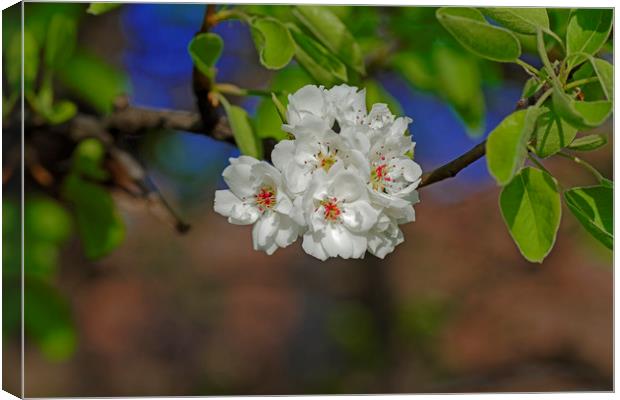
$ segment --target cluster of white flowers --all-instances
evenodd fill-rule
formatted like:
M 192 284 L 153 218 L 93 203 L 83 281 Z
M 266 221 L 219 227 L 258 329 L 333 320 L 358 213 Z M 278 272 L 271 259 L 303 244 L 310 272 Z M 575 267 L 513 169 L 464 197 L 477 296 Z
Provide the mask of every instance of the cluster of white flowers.
M 287 122 L 283 127 L 295 139 L 278 142 L 271 155 L 273 165 L 247 156 L 229 159 L 231 164 L 224 170 L 223 177 L 231 190 L 217 190 L 215 197 L 215 211 L 227 217 L 230 223 L 242 225 L 254 224 L 252 235 L 255 250 L 262 250 L 271 255 L 277 248 L 287 246 L 303 235 L 303 249 L 309 254 L 322 260 L 332 257 L 363 258 L 367 250 L 378 257 L 383 258 L 405 239 L 398 225 L 415 220 L 414 204 L 419 201 L 416 189 L 420 182 L 422 173 L 420 166 L 412 160 L 414 144 L 406 131 L 411 119 L 393 116 L 385 104 L 373 104 L 371 111 L 367 113 L 365 91 L 345 85 L 336 86 L 330 89 L 308 85 L 288 97 Z

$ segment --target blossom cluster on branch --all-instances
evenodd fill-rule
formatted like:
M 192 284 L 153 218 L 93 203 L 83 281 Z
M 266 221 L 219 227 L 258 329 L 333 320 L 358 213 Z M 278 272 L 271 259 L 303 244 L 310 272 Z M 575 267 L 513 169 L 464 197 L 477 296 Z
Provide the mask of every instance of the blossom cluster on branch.
M 216 190 L 214 210 L 227 218 L 230 223 L 242 225 L 254 224 L 252 235 L 254 248 L 271 254 L 279 248 L 288 246 L 302 236 L 302 247 L 309 254 L 322 260 L 332 257 L 363 258 L 367 251 L 382 259 L 405 239 L 398 225 L 415 220 L 414 204 L 419 201 L 417 188 L 421 180 L 422 170 L 413 160 L 414 143 L 408 133 L 409 117 L 395 117 L 385 104 L 376 104 L 367 112 L 365 91 L 346 85 L 336 86 L 330 89 L 309 85 L 290 95 L 283 129 L 291 134 L 291 140 L 283 140 L 276 145 L 271 155 L 273 165 L 247 156 L 233 157 L 222 175 L 230 190 Z

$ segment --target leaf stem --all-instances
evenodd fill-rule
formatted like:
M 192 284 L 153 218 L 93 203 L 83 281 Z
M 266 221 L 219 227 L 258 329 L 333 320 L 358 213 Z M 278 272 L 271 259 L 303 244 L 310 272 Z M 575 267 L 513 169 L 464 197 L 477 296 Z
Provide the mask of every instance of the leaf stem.
M 230 95 L 239 96 L 255 96 L 266 97 L 271 98 L 272 94 L 280 95 L 283 93 L 280 91 L 271 91 L 259 89 L 249 89 L 241 88 L 233 84 L 225 83 L 219 83 L 214 86 L 216 91 Z
M 598 82 L 599 81 L 598 77 L 591 77 L 587 78 L 578 80 L 568 83 L 565 87 L 565 89 L 570 89 L 583 85 L 594 82 Z
M 538 107 L 542 105 L 553 92 L 553 90 L 551 89 L 549 89 L 537 100 L 534 106 L 534 107 Z
M 528 63 L 522 60 L 517 58 L 515 62 L 517 64 L 521 66 L 525 71 L 525 72 L 534 77 L 539 77 L 539 71 L 535 67 Z
M 535 149 L 530 145 L 528 145 L 528 157 L 532 163 L 533 163 L 548 174 L 552 176 L 552 174 L 547 169 L 533 154 L 535 154 Z
M 584 160 L 578 157 L 563 151 L 557 153 L 558 155 L 571 160 L 587 169 L 588 171 L 594 175 L 599 182 L 604 182 L 605 178 L 596 168 Z

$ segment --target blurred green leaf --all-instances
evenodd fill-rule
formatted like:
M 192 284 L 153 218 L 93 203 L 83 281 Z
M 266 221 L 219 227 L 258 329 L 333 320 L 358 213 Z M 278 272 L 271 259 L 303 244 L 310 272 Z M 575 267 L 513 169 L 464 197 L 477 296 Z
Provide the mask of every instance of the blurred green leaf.
M 296 6 L 293 12 L 296 17 L 323 45 L 337 55 L 340 60 L 361 74 L 365 76 L 365 69 L 363 55 L 355 39 L 338 17 L 332 13 L 328 7 L 318 6 Z
M 59 124 L 67 121 L 73 117 L 77 113 L 77 109 L 76 105 L 72 102 L 67 100 L 62 100 L 53 105 L 44 115 L 48 122 L 52 124 Z
M 609 249 L 613 250 L 613 187 L 601 186 L 581 187 L 575 188 L 565 191 L 564 196 L 566 202 L 570 210 L 589 233 Z
M 569 149 L 577 151 L 592 151 L 604 146 L 608 142 L 605 136 L 598 134 L 592 134 L 575 139 L 568 147 Z
M 68 304 L 58 294 L 53 288 L 46 284 L 33 279 L 27 279 L 24 294 L 24 305 L 25 315 L 24 326 L 26 333 L 49 359 L 56 361 L 64 360 L 73 354 L 77 343 L 76 334 Z
M 104 145 L 98 139 L 92 138 L 88 138 L 81 141 L 76 147 L 73 154 L 73 170 L 84 177 L 96 180 L 104 180 L 108 178 L 109 174 L 102 166 L 103 161 L 106 153 Z
M 392 114 L 397 115 L 403 115 L 404 113 L 400 104 L 397 99 L 392 96 L 378 80 L 373 79 L 369 79 L 363 82 L 366 90 L 366 98 L 367 108 L 369 111 L 374 103 L 383 103 L 387 105 Z
M 68 62 L 75 48 L 77 36 L 77 29 L 75 20 L 62 14 L 56 14 L 52 16 L 49 24 L 44 51 L 46 67 L 56 69 L 61 67 Z
M 510 183 L 503 188 L 500 195 L 500 207 L 502 215 L 512 237 L 524 257 L 531 262 L 541 262 L 550 252 L 554 244 L 561 217 L 561 202 L 555 179 L 544 171 L 530 167 L 526 167 L 519 172 Z
M 452 7 L 438 9 L 436 13 L 437 18 L 447 31 L 451 33 L 453 37 L 467 49 L 473 53 L 481 57 L 500 62 L 509 62 L 514 61 L 520 56 L 521 52 L 520 44 L 516 36 L 506 29 L 490 25 L 484 18 L 480 12 L 472 8 L 465 8 Z
M 229 104 L 227 100 L 222 96 L 220 99 L 225 110 L 234 136 L 235 141 L 241 153 L 258 159 L 262 159 L 262 144 L 255 134 L 246 111 L 241 107 Z
M 304 69 L 318 82 L 329 87 L 338 83 L 346 82 L 348 78 L 346 66 L 318 42 L 303 33 L 293 25 L 288 25 L 296 44 L 296 49 L 295 58 Z
M 113 3 L 98 2 L 94 3 L 91 3 L 86 11 L 88 13 L 94 15 L 100 15 L 108 12 L 117 8 L 118 8 L 124 4 L 120 3 Z
M 102 113 L 107 113 L 111 111 L 113 103 L 117 96 L 118 96 L 128 91 L 128 80 L 125 74 L 109 65 L 98 57 L 82 51 L 78 51 L 65 66 L 57 71 L 59 77 L 65 87 L 90 104 L 98 111 Z
M 206 76 L 213 80 L 215 75 L 215 69 L 214 67 L 222 52 L 223 48 L 223 41 L 221 37 L 214 33 L 202 33 L 195 36 L 190 42 L 188 46 L 188 51 L 196 68 Z
M 536 121 L 541 111 L 539 108 L 531 107 L 526 110 L 515 111 L 504 119 L 488 136 L 486 145 L 487 165 L 490 173 L 500 185 L 505 185 L 512 181 L 516 173 L 523 165 L 527 152 L 527 143 L 533 133 Z
M 484 119 L 485 107 L 480 72 L 476 60 L 468 54 L 459 52 L 447 46 L 437 45 L 433 47 L 432 59 L 436 76 L 437 89 L 441 97 L 446 99 L 466 125 L 468 136 L 479 137 L 484 133 Z
M 585 53 L 593 55 L 597 53 L 606 41 L 612 28 L 613 9 L 575 9 L 571 14 L 567 28 L 566 39 L 567 57 L 578 53 Z M 578 64 L 584 60 L 584 56 L 568 57 L 569 68 Z
M 549 107 L 544 106 L 540 108 L 542 113 L 537 122 L 535 133 L 536 143 L 536 154 L 541 157 L 548 157 L 556 153 L 571 143 L 577 133 L 577 129 L 563 120 Z
M 518 33 L 531 35 L 536 33 L 537 26 L 548 30 L 549 26 L 549 19 L 545 8 L 528 8 L 524 7 L 520 8 L 499 7 L 497 8 L 483 8 L 483 13 L 507 28 Z
M 14 92 L 21 91 L 21 47 L 22 49 L 21 40 L 21 36 L 17 33 L 11 37 L 8 47 L 4 56 L 4 66 L 7 79 L 9 85 Z M 27 34 L 25 31 L 24 33 L 25 37 Z
M 436 87 L 436 73 L 429 55 L 411 52 L 397 52 L 390 60 L 392 66 L 397 71 L 408 81 L 415 87 L 424 90 L 434 90 Z
M 25 202 L 24 213 L 24 223 L 25 235 L 30 240 L 42 241 L 59 244 L 67 240 L 71 232 L 71 220 L 67 211 L 56 201 L 43 197 L 33 197 Z
M 24 51 L 23 58 L 24 62 L 23 69 L 24 89 L 27 91 L 32 89 L 38 73 L 39 65 L 39 47 L 33 35 L 29 31 L 25 30 L 23 33 L 24 37 Z M 18 70 L 18 76 L 21 75 L 21 62 L 17 62 Z M 12 47 L 16 45 L 21 46 L 21 40 L 12 43 Z M 21 58 L 21 47 L 17 52 Z M 17 83 L 20 84 L 19 78 L 17 78 Z M 14 49 L 10 52 L 13 53 Z M 15 71 L 11 71 L 13 74 Z
M 267 68 L 272 69 L 280 69 L 286 66 L 291 60 L 295 52 L 295 43 L 288 29 L 280 22 L 273 18 L 252 18 L 250 24 L 252 36 L 256 47 L 259 53 L 261 64 Z
M 113 200 L 110 194 L 104 187 L 80 178 L 78 174 L 72 173 L 67 176 L 63 184 L 63 196 L 72 203 L 75 209 L 77 226 L 86 256 L 91 259 L 98 259 L 108 254 L 122 243 L 125 235 L 125 228 L 122 220 L 117 211 Z

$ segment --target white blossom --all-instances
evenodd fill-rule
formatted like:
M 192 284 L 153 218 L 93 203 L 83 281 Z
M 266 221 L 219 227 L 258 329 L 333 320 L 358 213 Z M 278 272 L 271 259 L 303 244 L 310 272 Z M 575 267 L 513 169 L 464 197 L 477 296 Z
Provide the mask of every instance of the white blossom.
M 233 224 L 244 225 L 254 224 L 252 233 L 254 249 L 264 251 L 271 255 L 280 247 L 286 247 L 295 241 L 299 235 L 300 228 L 290 216 L 292 209 L 292 203 L 283 186 L 280 172 L 268 163 L 246 156 L 229 159 L 231 164 L 223 172 L 224 179 L 231 190 L 216 190 L 214 207 L 215 211 L 224 216 L 228 217 L 228 221 Z
M 302 247 L 307 253 L 322 260 L 332 257 L 363 258 L 367 251 L 382 259 L 405 240 L 399 225 L 415 220 L 414 204 L 419 202 L 417 187 L 421 181 L 422 169 L 412 158 L 415 145 L 407 131 L 411 118 L 393 116 L 386 104 L 374 104 L 367 113 L 365 91 L 344 84 L 327 89 L 321 86 L 307 85 L 289 96 L 284 130 L 291 134 L 291 140 L 281 140 L 274 148 L 271 155 L 273 165 L 244 156 L 231 160 L 231 165 L 225 169 L 223 175 L 231 190 L 216 191 L 215 210 L 236 224 L 254 224 L 253 234 L 254 248 L 271 254 L 279 247 L 285 247 L 303 235 Z

